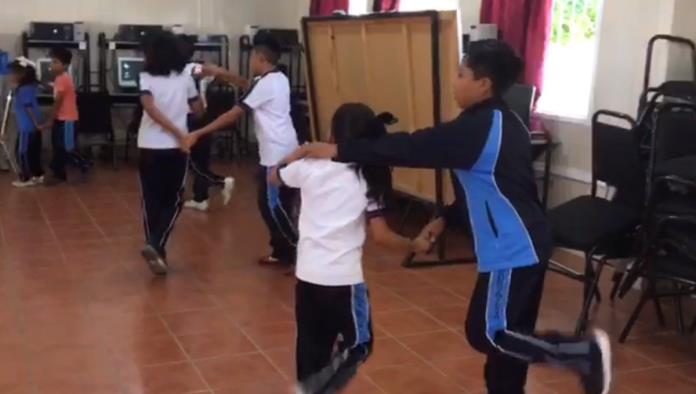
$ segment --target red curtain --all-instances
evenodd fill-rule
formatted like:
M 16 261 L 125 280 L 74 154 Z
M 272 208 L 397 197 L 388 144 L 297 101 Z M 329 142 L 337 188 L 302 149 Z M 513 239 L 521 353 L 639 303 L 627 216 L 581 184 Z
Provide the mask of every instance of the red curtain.
M 310 7 L 310 16 L 328 16 L 332 15 L 336 11 L 341 11 L 348 12 L 348 6 L 349 0 L 311 0 Z
M 514 48 L 525 61 L 524 83 L 536 86 L 538 96 L 543 88 L 543 70 L 545 54 L 551 35 L 551 23 L 553 0 L 483 0 L 481 10 L 481 23 L 493 23 L 497 25 L 502 39 Z
M 399 6 L 400 0 L 374 0 L 373 7 L 373 12 L 384 12 L 399 11 Z

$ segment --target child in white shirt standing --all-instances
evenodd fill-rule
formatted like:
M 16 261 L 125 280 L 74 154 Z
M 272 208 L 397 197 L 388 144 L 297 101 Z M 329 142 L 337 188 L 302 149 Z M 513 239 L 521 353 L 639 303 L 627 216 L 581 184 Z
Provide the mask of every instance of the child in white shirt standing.
M 139 170 L 143 202 L 143 211 L 146 241 L 142 254 L 152 272 L 157 275 L 165 275 L 168 269 L 165 246 L 182 207 L 184 190 L 189 157 L 185 139 L 188 133 L 187 118 L 190 111 L 197 113 L 202 111 L 200 100 L 192 77 L 183 72 L 187 60 L 180 50 L 180 44 L 172 33 L 164 32 L 153 36 L 145 46 L 145 67 L 140 76 L 141 103 L 144 111 L 138 134 L 139 162 Z
M 250 61 L 250 69 L 255 78 L 250 82 L 218 67 L 207 66 L 204 73 L 238 86 L 246 92 L 237 105 L 208 125 L 196 131 L 189 136 L 189 144 L 195 145 L 203 136 L 233 124 L 246 113 L 253 114 L 255 131 L 259 147 L 260 165 L 258 171 L 258 204 L 261 215 L 270 233 L 271 254 L 258 260 L 260 264 L 280 264 L 288 266 L 294 264 L 296 255 L 297 232 L 291 219 L 296 193 L 293 189 L 282 186 L 277 187 L 267 182 L 269 170 L 277 165 L 298 147 L 298 139 L 290 114 L 290 84 L 288 79 L 277 67 L 281 54 L 281 48 L 277 41 L 270 36 L 258 34 L 254 40 L 254 48 Z
M 297 341 L 296 350 L 298 393 L 333 393 L 344 387 L 370 355 L 373 341 L 368 292 L 362 269 L 362 255 L 368 226 L 376 241 L 408 252 L 426 252 L 433 243 L 428 234 L 422 234 L 413 240 L 402 237 L 391 231 L 382 215 L 385 197 L 391 190 L 391 173 L 387 166 L 361 166 L 330 161 L 306 159 L 293 162 L 273 171 L 270 178 L 274 183 L 300 189 L 302 202 L 299 223 L 299 236 L 297 267 L 296 302 Z M 332 123 L 332 137 L 335 141 L 376 138 L 386 133 L 385 121 L 364 104 L 345 104 L 336 111 Z M 334 353 L 335 344 L 339 350 Z

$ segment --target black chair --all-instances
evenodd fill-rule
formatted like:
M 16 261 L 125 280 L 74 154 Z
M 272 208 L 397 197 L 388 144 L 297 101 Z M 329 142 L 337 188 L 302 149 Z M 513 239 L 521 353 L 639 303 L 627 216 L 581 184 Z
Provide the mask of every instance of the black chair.
M 99 90 L 86 92 L 82 91 L 78 92 L 77 97 L 77 104 L 80 117 L 78 124 L 78 132 L 80 136 L 81 144 L 90 148 L 94 146 L 105 147 L 109 149 L 112 159 L 113 166 L 116 167 L 116 155 L 114 131 L 112 121 L 112 114 L 111 110 L 112 106 L 111 97 L 108 91 Z
M 641 233 L 639 238 L 642 244 L 642 252 L 632 268 L 625 276 L 619 296 L 624 297 L 647 268 L 656 237 L 660 230 L 660 224 L 666 217 L 675 220 L 696 221 L 696 105 L 684 100 L 657 103 L 651 102 L 647 108 L 653 108 L 653 113 L 649 129 L 644 129 L 640 132 L 649 136 L 647 174 L 647 200 Z M 678 296 L 674 301 L 678 304 L 676 309 L 677 319 L 683 327 L 683 319 L 681 307 L 681 300 Z M 658 307 L 658 319 L 664 326 L 664 317 Z
M 233 108 L 237 101 L 237 94 L 234 88 L 225 84 L 214 82 L 208 88 L 206 94 L 207 107 L 205 118 L 206 123 L 211 122 L 219 116 Z M 248 150 L 248 136 L 243 137 L 237 124 L 214 134 L 216 139 L 222 143 L 222 150 L 226 152 L 230 158 L 234 158 L 235 151 Z
M 536 89 L 533 85 L 518 84 L 514 84 L 504 96 L 504 100 L 511 110 L 518 115 L 527 128 L 530 128 L 531 120 L 531 116 L 533 108 L 534 100 L 536 93 Z
M 124 160 L 128 161 L 132 142 L 137 140 L 137 137 L 144 110 L 139 101 L 134 110 L 131 119 L 128 124 L 126 130 L 126 137 L 124 151 Z
M 598 111 L 592 118 L 592 177 L 591 194 L 571 200 L 551 210 L 549 214 L 556 246 L 581 251 L 585 254 L 585 268 L 582 274 L 556 262 L 552 262 L 550 269 L 585 283 L 583 305 L 576 327 L 576 332 L 581 333 L 586 329 L 589 312 L 594 297 L 600 300 L 598 286 L 602 271 L 608 260 L 618 258 L 630 258 L 633 254 L 633 242 L 637 228 L 641 221 L 641 211 L 643 207 L 644 181 L 644 170 L 640 163 L 639 152 L 633 133 L 635 122 L 630 116 L 610 111 Z M 598 185 L 600 181 L 616 189 L 615 197 L 611 199 L 598 196 Z M 602 118 L 612 118 L 626 123 L 630 128 L 619 127 L 613 124 L 602 122 Z M 594 262 L 598 266 L 595 273 Z M 615 285 L 618 289 L 618 279 Z
M 624 343 L 628 337 L 643 308 L 648 301 L 653 300 L 657 303 L 664 298 L 671 298 L 675 300 L 678 326 L 681 332 L 686 332 L 681 302 L 683 297 L 696 294 L 696 241 L 693 236 L 696 231 L 696 218 L 679 216 L 663 216 L 655 224 L 654 231 L 651 232 L 643 258 L 643 262 L 639 267 L 638 276 L 645 280 L 644 288 L 640 300 L 630 317 L 619 338 L 619 342 Z M 672 289 L 666 291 L 665 286 L 659 286 L 662 282 L 672 283 Z M 693 333 L 696 329 L 696 319 L 689 329 Z

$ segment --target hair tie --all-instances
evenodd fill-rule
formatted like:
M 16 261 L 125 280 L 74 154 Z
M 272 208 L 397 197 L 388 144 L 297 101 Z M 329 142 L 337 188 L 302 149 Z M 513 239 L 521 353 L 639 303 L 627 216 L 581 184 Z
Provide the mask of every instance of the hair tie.
M 383 124 L 386 125 L 391 125 L 395 124 L 400 120 L 394 116 L 391 112 L 383 112 L 379 114 L 374 117 Z
M 21 67 L 25 68 L 30 67 L 36 69 L 37 67 L 36 63 L 23 56 L 21 56 L 15 59 Z

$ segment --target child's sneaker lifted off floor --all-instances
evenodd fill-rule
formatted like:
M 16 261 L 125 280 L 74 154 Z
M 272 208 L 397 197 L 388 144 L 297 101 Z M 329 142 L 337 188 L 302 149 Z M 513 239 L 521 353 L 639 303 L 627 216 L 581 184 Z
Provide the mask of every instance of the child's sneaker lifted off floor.
M 485 370 L 486 385 L 490 394 L 523 394 L 525 389 L 528 366 L 535 363 L 543 363 L 577 372 L 587 394 L 608 394 L 612 377 L 610 343 L 605 333 L 598 330 L 585 337 L 538 333 L 534 331 L 539 309 L 547 264 L 553 248 L 549 225 L 538 198 L 531 156 L 531 143 L 528 130 L 502 100 L 503 95 L 521 74 L 524 65 L 511 48 L 501 41 L 485 40 L 472 43 L 462 63 L 453 89 L 456 100 L 463 111 L 455 120 L 413 133 L 393 133 L 374 140 L 340 142 L 336 145 L 318 143 L 302 147 L 296 156 L 331 159 L 346 163 L 440 169 L 450 168 L 454 185 L 456 200 L 443 217 L 430 225 L 430 233 L 437 236 L 446 226 L 470 219 L 478 260 L 478 280 L 471 298 L 466 325 L 467 339 L 475 349 L 487 355 Z

